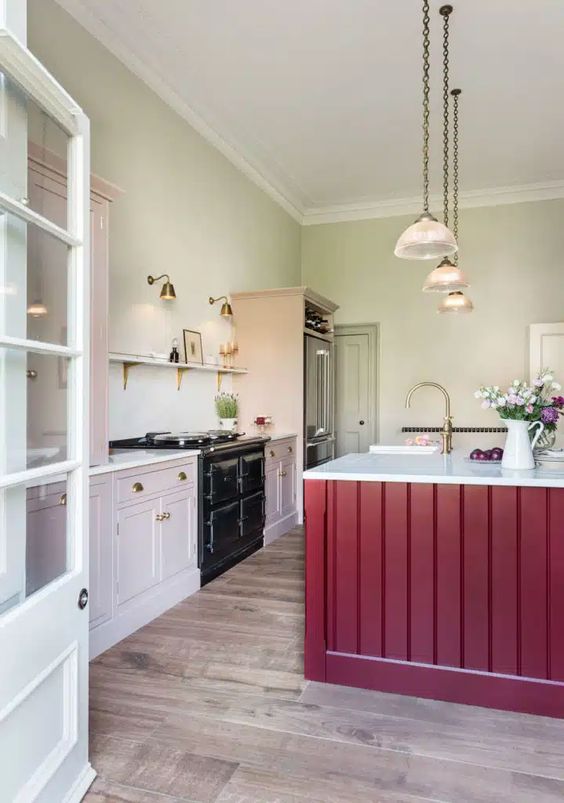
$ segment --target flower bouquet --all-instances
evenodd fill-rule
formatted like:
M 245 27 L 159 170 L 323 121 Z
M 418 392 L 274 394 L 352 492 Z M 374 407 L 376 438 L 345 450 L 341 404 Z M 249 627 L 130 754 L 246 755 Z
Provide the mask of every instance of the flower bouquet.
M 553 444 L 560 415 L 564 415 L 564 396 L 553 395 L 561 390 L 561 385 L 554 380 L 553 372 L 549 369 L 542 369 L 531 385 L 517 378 L 506 391 L 497 386 L 483 386 L 475 392 L 475 397 L 481 400 L 481 408 L 495 410 L 503 421 L 507 422 L 509 433 L 507 446 L 511 447 L 507 459 L 504 452 L 504 466 L 514 468 L 534 468 L 532 452 L 527 456 L 521 433 L 530 434 L 536 427 L 537 431 L 532 441 L 532 446 L 540 445 L 544 448 Z M 514 425 L 509 422 L 523 422 Z M 518 442 L 522 445 L 518 449 Z M 544 442 L 540 443 L 541 437 Z

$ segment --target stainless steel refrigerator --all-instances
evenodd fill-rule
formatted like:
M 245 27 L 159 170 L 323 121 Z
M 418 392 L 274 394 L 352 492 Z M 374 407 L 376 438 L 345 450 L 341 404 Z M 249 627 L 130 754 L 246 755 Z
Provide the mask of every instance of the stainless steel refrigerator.
M 304 468 L 311 468 L 326 462 L 334 458 L 335 443 L 334 428 L 334 390 L 335 380 L 333 343 L 308 333 L 304 338 L 305 361 L 304 394 L 305 421 L 304 432 Z

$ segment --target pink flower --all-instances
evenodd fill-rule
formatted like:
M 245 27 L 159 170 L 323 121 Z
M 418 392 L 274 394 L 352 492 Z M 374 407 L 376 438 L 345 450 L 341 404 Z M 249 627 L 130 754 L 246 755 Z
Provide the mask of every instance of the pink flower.
M 529 404 L 526 408 L 527 413 L 531 414 L 533 411 L 533 405 Z

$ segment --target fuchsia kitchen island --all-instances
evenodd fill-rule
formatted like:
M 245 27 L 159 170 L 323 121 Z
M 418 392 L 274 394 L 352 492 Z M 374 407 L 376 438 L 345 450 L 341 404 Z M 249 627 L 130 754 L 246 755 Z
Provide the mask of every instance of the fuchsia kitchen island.
M 564 717 L 564 476 L 538 471 L 505 473 L 499 466 L 473 466 L 456 455 L 389 456 L 366 454 L 343 457 L 305 473 L 306 547 L 306 608 L 305 673 L 306 679 L 509 710 Z

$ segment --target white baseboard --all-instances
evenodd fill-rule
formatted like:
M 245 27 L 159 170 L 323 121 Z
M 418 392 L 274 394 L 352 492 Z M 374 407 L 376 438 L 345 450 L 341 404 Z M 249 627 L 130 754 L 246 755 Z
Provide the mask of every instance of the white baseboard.
M 294 528 L 297 524 L 299 519 L 298 511 L 295 511 L 266 528 L 265 527 L 264 540 L 264 545 L 266 546 L 271 543 L 282 535 Z
M 201 584 L 199 568 L 191 568 L 162 583 L 116 611 L 116 615 L 112 619 L 97 626 L 90 631 L 90 661 L 106 650 L 200 589 Z
M 80 803 L 95 779 L 97 774 L 89 762 L 87 763 L 83 770 L 65 797 L 63 803 Z

